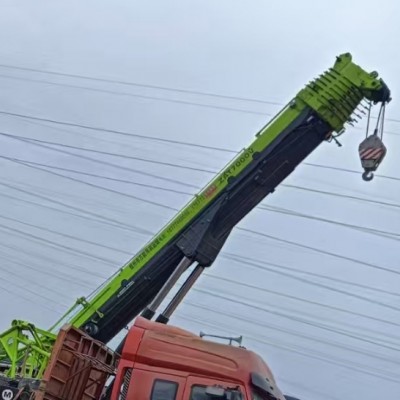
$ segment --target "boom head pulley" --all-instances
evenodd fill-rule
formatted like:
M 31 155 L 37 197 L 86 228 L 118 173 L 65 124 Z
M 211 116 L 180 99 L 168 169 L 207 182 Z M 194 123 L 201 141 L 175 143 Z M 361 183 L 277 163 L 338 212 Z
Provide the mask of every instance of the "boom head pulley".
M 382 140 L 383 136 L 384 118 L 386 102 L 383 102 L 377 120 L 376 128 L 374 130 L 373 134 L 369 135 L 369 129 L 371 102 L 369 107 L 366 137 L 359 145 L 359 154 L 362 167 L 364 171 L 361 178 L 365 181 L 371 181 L 374 176 L 373 172 L 375 172 L 383 160 L 387 152 L 387 150 Z

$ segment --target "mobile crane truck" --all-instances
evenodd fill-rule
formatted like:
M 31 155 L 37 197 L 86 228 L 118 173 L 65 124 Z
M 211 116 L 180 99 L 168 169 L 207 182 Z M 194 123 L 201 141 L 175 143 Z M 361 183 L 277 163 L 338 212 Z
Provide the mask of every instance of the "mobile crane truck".
M 368 133 L 358 148 L 365 181 L 369 181 L 385 156 L 387 150 L 382 141 L 385 105 L 391 100 L 390 90 L 376 72 L 368 73 L 353 62 L 351 54 L 347 53 L 337 57 L 333 67 L 308 84 L 264 127 L 257 133 L 253 142 L 239 153 L 236 157 L 121 269 L 88 298 L 81 298 L 48 330 L 42 330 L 27 322 L 14 320 L 10 329 L 0 335 L 0 400 L 25 399 L 68 400 L 105 399 L 198 400 L 215 398 L 235 400 L 266 399 L 285 400 L 269 368 L 258 355 L 245 348 L 214 343 L 167 324 L 171 315 L 205 269 L 212 265 L 235 225 L 269 194 L 316 148 L 324 141 L 339 143 L 337 137 L 344 132 L 346 123 L 353 124 L 364 114 L 370 121 L 372 105 L 381 104 L 373 134 Z M 190 274 L 171 301 L 155 321 L 151 321 L 166 296 L 186 270 Z M 134 323 L 117 349 L 113 352 L 106 344 L 135 319 Z

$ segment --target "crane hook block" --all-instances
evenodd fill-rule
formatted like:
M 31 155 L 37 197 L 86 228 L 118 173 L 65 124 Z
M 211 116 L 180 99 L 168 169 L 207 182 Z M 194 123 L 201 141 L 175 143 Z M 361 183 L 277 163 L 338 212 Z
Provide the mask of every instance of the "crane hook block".
M 361 162 L 362 168 L 364 169 L 364 173 L 362 175 L 363 180 L 368 181 L 373 180 L 373 172 L 377 170 L 378 167 L 383 160 L 386 154 L 387 149 L 377 134 L 373 134 L 362 141 L 359 146 L 359 154 Z

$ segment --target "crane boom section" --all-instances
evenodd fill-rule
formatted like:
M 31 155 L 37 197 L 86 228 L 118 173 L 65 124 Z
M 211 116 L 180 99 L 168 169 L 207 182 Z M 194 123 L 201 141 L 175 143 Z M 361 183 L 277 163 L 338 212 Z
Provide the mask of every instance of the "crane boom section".
M 385 102 L 390 100 L 390 92 L 386 85 L 375 72 L 369 73 L 353 63 L 349 53 L 337 57 L 334 66 L 304 87 L 272 120 L 257 133 L 253 142 L 245 148 L 224 168 L 158 233 L 124 266 L 89 298 L 81 299 L 52 328 L 57 329 L 67 321 L 78 327 L 83 327 L 91 321 L 102 327 L 104 335 L 97 335 L 98 340 L 108 341 L 148 304 L 172 272 L 172 268 L 183 255 L 202 265 L 211 265 L 233 227 L 284 179 L 292 172 L 297 165 L 323 141 L 330 138 L 333 132 L 342 133 L 345 125 L 354 121 L 354 113 L 364 98 L 374 102 Z

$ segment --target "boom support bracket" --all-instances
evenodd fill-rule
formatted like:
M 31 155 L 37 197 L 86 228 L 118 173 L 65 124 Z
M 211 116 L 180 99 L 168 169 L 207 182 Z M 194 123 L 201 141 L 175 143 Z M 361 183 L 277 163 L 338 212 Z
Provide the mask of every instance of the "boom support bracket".
M 1 375 L 9 377 L 21 377 L 35 379 L 40 379 L 43 375 L 45 369 L 49 360 L 52 349 L 55 342 L 56 336 L 46 331 L 36 328 L 33 324 L 18 320 L 12 322 L 12 327 L 0 335 L 0 361 L 1 359 L 0 369 Z

